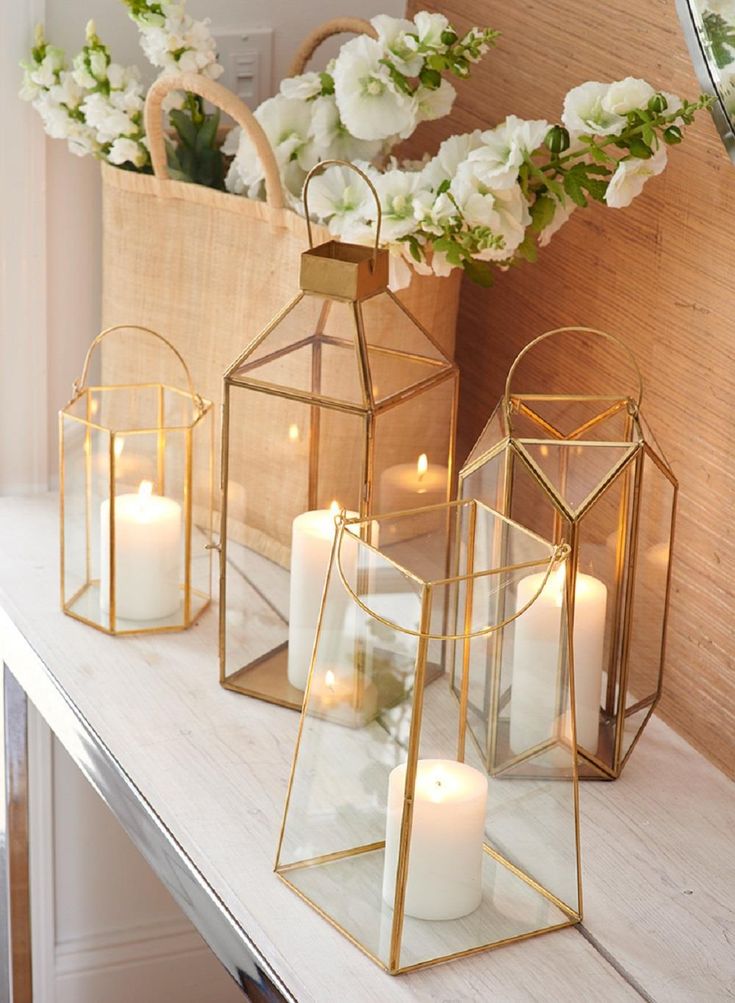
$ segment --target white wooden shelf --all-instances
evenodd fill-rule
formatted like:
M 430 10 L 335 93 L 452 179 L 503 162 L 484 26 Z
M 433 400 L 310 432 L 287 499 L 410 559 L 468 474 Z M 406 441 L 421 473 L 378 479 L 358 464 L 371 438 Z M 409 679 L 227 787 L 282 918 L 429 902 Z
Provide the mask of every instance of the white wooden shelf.
M 373 1003 L 381 1001 L 606 1001 L 651 1000 L 661 1003 L 717 1003 L 735 998 L 735 785 L 654 717 L 620 780 L 582 785 L 582 821 L 585 916 L 584 925 L 397 979 L 384 974 L 294 895 L 273 874 L 273 861 L 298 718 L 293 712 L 227 692 L 217 685 L 216 610 L 212 608 L 190 632 L 147 638 L 109 638 L 62 615 L 59 609 L 57 499 L 46 496 L 0 500 L 0 653 L 13 676 L 102 795 L 231 973 L 240 968 L 243 985 L 262 976 L 283 998 L 316 1003 Z

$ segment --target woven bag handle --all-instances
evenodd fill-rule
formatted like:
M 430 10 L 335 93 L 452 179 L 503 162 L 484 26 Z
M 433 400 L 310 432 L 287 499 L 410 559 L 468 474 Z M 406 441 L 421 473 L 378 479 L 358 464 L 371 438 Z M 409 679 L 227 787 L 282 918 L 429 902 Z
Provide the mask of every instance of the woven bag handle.
M 184 91 L 197 94 L 231 116 L 249 137 L 254 146 L 265 174 L 266 202 L 273 209 L 283 209 L 285 204 L 279 171 L 271 145 L 263 129 L 250 110 L 237 96 L 217 82 L 198 74 L 184 73 L 159 77 L 150 88 L 145 101 L 144 120 L 154 174 L 160 180 L 169 180 L 164 139 L 162 108 L 163 98 L 172 91 Z
M 507 408 L 512 394 L 511 387 L 512 379 L 522 359 L 540 344 L 550 338 L 570 334 L 588 334 L 603 340 L 617 347 L 627 357 L 629 365 L 635 374 L 637 386 L 637 395 L 633 399 L 637 410 L 641 405 L 643 394 L 643 378 L 635 356 L 627 344 L 617 337 L 601 330 L 587 327 L 564 327 L 545 332 L 527 344 L 515 358 L 508 372 L 505 385 L 504 396 Z
M 308 34 L 295 54 L 288 73 L 289 77 L 297 76 L 303 73 L 315 51 L 322 43 L 331 37 L 341 34 L 365 34 L 376 39 L 377 33 L 369 21 L 353 17 L 345 17 L 328 20 Z

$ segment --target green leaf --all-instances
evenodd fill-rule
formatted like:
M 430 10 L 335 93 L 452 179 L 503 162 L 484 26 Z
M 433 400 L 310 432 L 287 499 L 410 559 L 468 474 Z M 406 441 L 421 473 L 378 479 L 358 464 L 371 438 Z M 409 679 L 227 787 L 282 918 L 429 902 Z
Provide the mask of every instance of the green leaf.
M 490 262 L 476 260 L 470 257 L 465 260 L 463 264 L 463 270 L 473 282 L 485 288 L 492 286 L 494 281 L 494 274 Z
M 528 230 L 523 241 L 518 247 L 516 251 L 516 256 L 530 263 L 536 262 L 538 255 L 538 247 L 533 233 Z
M 326 72 L 320 72 L 321 91 L 322 95 L 329 95 L 334 94 L 335 90 L 334 80 L 330 74 Z
M 197 134 L 195 147 L 198 154 L 200 154 L 207 149 L 214 149 L 220 118 L 219 110 L 215 110 L 214 114 L 206 115 L 203 122 L 199 128 Z
M 649 159 L 653 154 L 651 147 L 645 142 L 637 137 L 632 137 L 627 145 L 629 151 L 632 156 L 641 159 Z
M 563 188 L 567 195 L 580 207 L 586 207 L 588 203 L 584 193 L 579 173 L 573 168 L 564 175 L 563 182 Z
M 195 147 L 197 138 L 197 130 L 190 116 L 180 109 L 175 109 L 170 112 L 169 117 L 172 124 L 182 143 L 192 149 Z
M 424 65 L 419 74 L 419 80 L 424 86 L 431 90 L 435 90 L 440 87 L 442 78 L 440 72 L 439 72 Z
M 552 222 L 556 211 L 556 201 L 548 195 L 540 195 L 530 208 L 530 214 L 532 219 L 531 230 L 535 233 L 539 233 Z

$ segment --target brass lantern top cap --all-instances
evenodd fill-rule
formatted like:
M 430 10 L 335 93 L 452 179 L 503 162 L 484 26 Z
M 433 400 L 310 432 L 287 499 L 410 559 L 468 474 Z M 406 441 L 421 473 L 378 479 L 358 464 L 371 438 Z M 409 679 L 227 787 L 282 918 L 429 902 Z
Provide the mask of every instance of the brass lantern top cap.
M 345 300 L 362 300 L 387 288 L 389 269 L 389 254 L 388 250 L 330 240 L 301 253 L 300 283 L 302 291 Z
M 388 252 L 379 246 L 382 217 L 382 210 L 378 194 L 370 178 L 354 164 L 340 160 L 326 160 L 319 163 L 309 171 L 303 186 L 303 203 L 310 249 L 303 253 L 301 259 L 300 282 L 303 291 L 333 298 L 353 301 L 367 298 L 387 288 L 388 282 Z M 370 190 L 375 202 L 375 239 L 372 247 L 331 240 L 314 247 L 308 200 L 309 186 L 314 176 L 329 167 L 347 167 L 356 173 Z

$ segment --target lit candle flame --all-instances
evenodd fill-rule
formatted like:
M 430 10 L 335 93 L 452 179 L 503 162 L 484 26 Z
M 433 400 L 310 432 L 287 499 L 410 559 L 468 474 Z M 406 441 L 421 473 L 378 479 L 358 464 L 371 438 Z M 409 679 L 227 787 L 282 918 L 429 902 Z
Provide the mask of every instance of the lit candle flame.
M 422 453 L 417 460 L 417 475 L 420 483 L 428 470 L 428 458 L 426 453 Z
M 337 500 L 332 500 L 330 507 L 330 514 L 334 517 L 340 514 L 341 508 Z
M 327 687 L 330 691 L 334 692 L 335 683 L 336 681 L 334 672 L 332 670 L 328 670 L 325 674 L 325 683 Z
M 299 438 L 299 430 L 298 425 L 294 424 L 290 424 L 288 431 L 288 437 L 291 442 L 296 442 Z
M 153 492 L 153 483 L 148 480 L 142 480 L 139 486 L 138 493 L 140 500 L 146 500 L 152 496 Z

